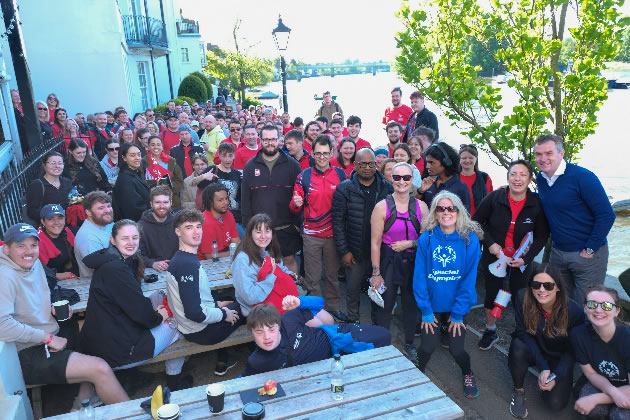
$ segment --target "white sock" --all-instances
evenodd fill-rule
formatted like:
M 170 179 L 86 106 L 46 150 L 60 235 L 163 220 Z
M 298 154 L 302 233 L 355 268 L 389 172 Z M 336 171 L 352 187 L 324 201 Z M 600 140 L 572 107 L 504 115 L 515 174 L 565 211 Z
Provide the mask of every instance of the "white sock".
M 492 325 L 488 325 L 486 322 L 486 329 L 492 331 L 496 331 L 496 324 Z

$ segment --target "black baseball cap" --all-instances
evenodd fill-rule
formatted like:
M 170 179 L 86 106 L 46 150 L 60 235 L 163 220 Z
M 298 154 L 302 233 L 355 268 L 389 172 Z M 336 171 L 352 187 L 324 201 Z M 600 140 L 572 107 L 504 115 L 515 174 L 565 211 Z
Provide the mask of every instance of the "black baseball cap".
M 165 114 L 165 119 L 167 120 L 171 118 L 179 119 L 177 113 L 173 112 L 169 112 Z

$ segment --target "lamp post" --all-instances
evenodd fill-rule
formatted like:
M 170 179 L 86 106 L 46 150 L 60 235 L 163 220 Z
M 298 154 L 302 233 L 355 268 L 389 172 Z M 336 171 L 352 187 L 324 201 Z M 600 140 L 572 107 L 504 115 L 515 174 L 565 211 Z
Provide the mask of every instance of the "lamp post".
M 273 38 L 277 48 L 280 53 L 281 63 L 281 71 L 283 91 L 283 104 L 284 112 L 288 112 L 287 92 L 286 85 L 286 63 L 284 57 L 284 53 L 287 49 L 291 29 L 284 25 L 279 14 L 278 24 L 276 28 L 272 31 Z

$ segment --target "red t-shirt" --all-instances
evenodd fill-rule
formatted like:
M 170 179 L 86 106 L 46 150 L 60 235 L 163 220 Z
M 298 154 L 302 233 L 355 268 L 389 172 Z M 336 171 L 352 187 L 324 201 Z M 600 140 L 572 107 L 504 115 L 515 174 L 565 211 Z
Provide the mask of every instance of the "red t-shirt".
M 516 251 L 514 241 L 514 232 L 515 222 L 527 199 L 527 198 L 520 201 L 515 201 L 510 197 L 509 190 L 508 193 L 508 198 L 510 205 L 512 216 L 511 223 L 506 236 L 505 243 L 505 247 L 502 249 L 505 256 L 512 257 Z
M 235 155 L 234 161 L 232 167 L 233 168 L 239 170 L 243 170 L 245 164 L 257 154 L 260 149 L 261 151 L 261 147 L 259 144 L 256 150 L 252 150 L 245 146 L 238 149 Z
M 164 153 L 169 154 L 171 148 L 175 146 L 180 143 L 180 137 L 178 132 L 173 132 L 168 129 L 159 134 L 162 139 Z
M 476 180 L 476 172 L 472 175 L 467 176 L 460 173 L 459 177 L 464 184 L 466 184 L 469 190 L 471 199 L 471 218 L 475 211 L 475 205 L 472 191 L 472 187 Z M 486 188 L 488 193 L 493 191 L 493 183 L 489 175 L 486 181 Z M 419 169 L 422 175 L 423 168 Z
M 385 110 L 384 116 L 382 121 L 384 125 L 391 121 L 395 121 L 405 127 L 408 121 L 409 117 L 414 111 L 408 106 L 403 104 L 398 107 L 390 107 Z
M 283 134 L 286 135 L 290 130 L 294 129 L 294 126 L 292 125 L 287 126 L 289 127 L 284 127 L 283 125 Z
M 244 147 L 245 143 L 241 138 L 241 140 L 238 144 L 234 142 L 230 136 L 220 142 L 223 143 L 225 142 L 230 143 L 235 147 L 236 152 L 239 148 Z M 219 165 L 221 163 L 219 153 L 217 152 L 214 157 L 214 161 L 213 161 L 215 165 Z
M 424 159 L 422 156 L 419 160 L 414 163 L 414 164 L 422 176 L 425 168 L 424 164 L 425 165 Z M 472 195 L 471 196 L 472 198 Z
M 330 159 L 330 165 L 336 167 L 341 168 L 346 174 L 347 179 L 350 179 L 350 175 L 354 169 L 355 167 L 354 163 L 351 163 L 344 168 L 339 164 L 339 162 L 336 157 L 334 157 Z
M 312 146 L 310 142 L 305 138 L 303 144 L 303 149 L 310 153 L 312 153 Z
M 217 242 L 219 253 L 229 247 L 232 238 L 239 238 L 234 217 L 229 210 L 222 217 L 222 222 L 215 218 L 211 211 L 207 210 L 203 212 L 204 219 L 204 223 L 202 227 L 202 240 L 198 250 L 198 260 L 205 260 L 204 254 L 212 254 L 212 247 L 213 241 Z
M 367 141 L 361 138 L 358 138 L 355 143 L 355 149 L 357 152 L 360 148 L 365 147 L 372 148 L 370 143 Z M 340 145 L 341 142 L 338 142 L 337 146 L 337 150 L 339 151 Z M 306 139 L 304 143 L 306 146 Z M 305 149 L 307 148 L 305 147 L 304 147 Z M 311 152 L 310 149 L 309 152 Z

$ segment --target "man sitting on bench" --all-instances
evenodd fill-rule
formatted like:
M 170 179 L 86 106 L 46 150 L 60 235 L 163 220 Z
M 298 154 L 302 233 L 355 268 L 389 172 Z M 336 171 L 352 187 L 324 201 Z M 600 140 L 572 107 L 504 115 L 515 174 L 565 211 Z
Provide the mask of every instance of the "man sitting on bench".
M 391 333 L 383 327 L 359 324 L 347 324 L 335 325 L 332 315 L 322 309 L 325 302 L 323 298 L 315 296 L 286 296 L 282 302 L 283 308 L 287 311 L 281 316 L 275 306 L 268 304 L 263 304 L 253 307 L 247 318 L 247 327 L 252 333 L 257 347 L 248 359 L 246 369 L 241 376 L 246 376 L 331 358 L 337 352 L 351 353 L 389 345 L 391 341 Z
M 202 345 L 214 345 L 224 340 L 239 327 L 241 314 L 240 308 L 237 302 L 229 301 L 219 301 L 215 302 L 211 292 L 211 287 L 206 274 L 197 257 L 198 248 L 202 239 L 202 225 L 204 221 L 202 213 L 195 209 L 182 209 L 175 217 L 173 221 L 175 232 L 179 239 L 179 249 L 169 263 L 167 274 L 167 283 L 168 303 L 178 325 L 178 329 L 188 341 Z M 230 358 L 227 349 L 218 349 L 217 362 L 214 374 L 220 376 L 225 375 L 230 368 L 236 365 L 237 361 Z
M 92 395 L 94 383 L 97 394 L 106 405 L 130 400 L 121 386 L 108 364 L 102 359 L 72 351 L 78 334 L 78 324 L 70 319 L 59 325 L 55 319 L 50 299 L 50 292 L 42 264 L 39 260 L 39 240 L 37 232 L 31 225 L 20 223 L 9 228 L 4 235 L 5 242 L 0 253 L 0 321 L 0 341 L 16 343 L 25 384 L 64 384 L 81 383 L 77 400 L 89 399 Z M 80 404 L 75 403 L 72 408 L 80 408 Z

